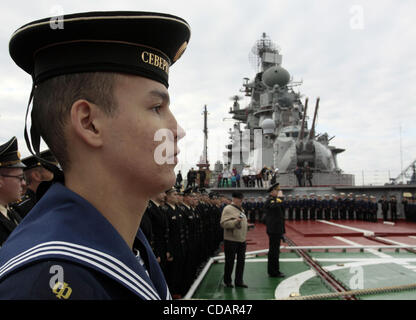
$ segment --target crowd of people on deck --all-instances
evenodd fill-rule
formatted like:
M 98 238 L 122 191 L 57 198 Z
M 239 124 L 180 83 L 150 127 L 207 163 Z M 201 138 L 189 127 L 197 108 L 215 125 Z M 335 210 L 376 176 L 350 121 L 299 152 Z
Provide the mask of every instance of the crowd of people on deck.
M 176 186 L 151 199 L 141 221 L 141 229 L 145 235 L 164 274 L 173 297 L 180 298 L 186 294 L 206 261 L 220 250 L 220 246 L 224 239 L 224 230 L 220 222 L 224 207 L 231 204 L 231 199 L 216 192 L 207 193 L 204 188 L 192 187 L 183 188 L 181 181 Z M 334 194 L 316 195 L 312 193 L 308 195 L 279 194 L 284 220 L 293 221 L 322 219 L 327 220 L 359 220 L 376 222 L 379 208 L 385 221 L 398 221 L 398 203 L 395 196 L 387 197 L 383 196 L 378 200 L 372 195 Z M 31 156 L 21 160 L 16 158 L 12 165 L 18 164 L 18 167 L 2 167 L 0 173 L 4 178 L 16 177 L 19 183 L 14 184 L 16 199 L 7 198 L 9 203 L 2 202 L 3 211 L 1 217 L 2 243 L 36 203 L 36 194 L 42 182 L 50 181 L 53 175 L 48 169 L 48 163 L 40 162 L 35 157 Z M 266 222 L 266 210 L 265 205 L 269 199 L 264 197 L 252 197 L 242 199 L 241 206 L 249 224 Z M 402 202 L 406 221 L 416 221 L 416 198 L 404 197 Z M 6 145 L 17 155 L 17 143 L 15 137 Z M 51 163 L 56 161 L 48 150 L 42 155 Z M 9 174 L 9 170 L 20 171 L 13 175 Z M 267 169 L 263 172 L 267 175 Z M 0 199 L 6 198 L 0 195 Z
M 189 187 L 183 191 L 172 188 L 150 200 L 141 222 L 141 228 L 148 240 L 161 267 L 164 274 L 173 298 L 182 298 L 188 290 L 206 261 L 218 251 L 223 238 L 223 231 L 220 225 L 221 214 L 225 205 L 230 204 L 230 200 L 215 193 L 207 194 L 204 189 L 193 188 Z
M 269 188 L 271 184 L 275 183 L 278 176 L 278 169 L 270 168 L 265 166 L 261 169 L 257 169 L 247 165 L 239 173 L 236 168 L 232 168 L 232 171 L 226 168 L 218 174 L 217 181 L 217 188 L 225 188 L 229 187 L 238 188 L 242 187 L 247 188 Z
M 282 196 L 282 207 L 284 211 L 285 217 L 288 221 L 313 220 L 317 219 L 324 220 L 360 220 L 364 221 L 377 222 L 377 214 L 380 202 L 380 208 L 384 221 L 397 221 L 398 204 L 395 196 L 391 196 L 389 200 L 383 196 L 378 202 L 375 196 L 363 194 L 359 195 L 341 193 L 338 195 L 334 194 L 316 195 L 312 192 L 309 196 L 305 194 L 301 195 L 297 194 L 293 196 L 292 194 Z M 252 197 L 247 199 L 243 203 L 243 207 L 247 215 L 250 222 L 254 223 L 258 221 L 260 222 L 264 221 L 263 206 L 263 197 L 256 198 Z
M 241 171 L 240 171 L 235 168 L 230 169 L 226 167 L 217 175 L 217 180 L 214 185 L 219 188 L 264 188 L 266 189 L 277 182 L 279 175 L 279 169 L 277 168 L 264 166 L 264 167 L 260 169 L 246 164 Z M 197 186 L 201 188 L 207 187 L 208 184 L 205 170 L 195 170 L 191 167 L 186 176 L 187 180 L 186 187 L 193 187 Z M 293 172 L 297 180 L 297 186 L 301 187 L 312 186 L 313 169 L 308 166 L 304 167 L 298 167 Z M 176 186 L 182 185 L 183 177 L 181 172 L 179 169 L 176 180 Z

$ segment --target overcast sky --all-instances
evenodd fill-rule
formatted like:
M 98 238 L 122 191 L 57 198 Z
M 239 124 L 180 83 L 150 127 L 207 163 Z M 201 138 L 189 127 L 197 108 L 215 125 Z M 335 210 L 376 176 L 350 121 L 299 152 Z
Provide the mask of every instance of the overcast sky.
M 346 173 L 356 174 L 356 183 L 361 184 L 364 171 L 364 183 L 385 183 L 389 177 L 395 177 L 416 158 L 416 89 L 416 0 L 389 1 L 385 0 L 350 1 L 346 0 L 285 0 L 239 1 L 235 0 L 187 1 L 183 0 L 167 1 L 114 0 L 108 1 L 3 1 L 0 5 L 1 24 L 0 29 L 0 143 L 4 143 L 13 136 L 17 136 L 22 157 L 29 155 L 23 138 L 24 116 L 31 86 L 31 78 L 16 66 L 9 56 L 8 45 L 11 34 L 22 25 L 39 18 L 86 11 L 128 10 L 165 12 L 183 17 L 192 27 L 191 39 L 185 54 L 170 70 L 170 82 L 171 108 L 187 134 L 180 144 L 180 162 L 177 167 L 185 173 L 198 162 L 203 146 L 203 106 L 207 105 L 209 113 L 209 160 L 212 164 L 221 159 L 228 139 L 227 130 L 234 124 L 227 112 L 232 104 L 230 97 L 239 93 L 244 77 L 253 78 L 256 71 L 249 62 L 249 52 L 264 31 L 280 47 L 283 58 L 282 66 L 289 71 L 294 81 L 304 81 L 297 89 L 314 105 L 316 97 L 321 97 L 317 126 L 317 133 L 328 132 L 330 137 L 335 136 L 330 144 L 347 150 L 338 156 L 339 167 Z M 310 107 L 308 114 L 312 119 L 312 112 Z M 243 108 L 248 100 L 242 100 Z

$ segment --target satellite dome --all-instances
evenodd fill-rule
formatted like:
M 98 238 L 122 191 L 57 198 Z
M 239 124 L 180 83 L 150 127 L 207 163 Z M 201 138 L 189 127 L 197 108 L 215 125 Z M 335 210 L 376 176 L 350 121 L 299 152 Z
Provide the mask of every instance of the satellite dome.
M 262 80 L 265 85 L 269 87 L 272 87 L 277 84 L 281 87 L 282 87 L 288 84 L 290 80 L 290 76 L 289 72 L 285 69 L 279 66 L 273 66 L 268 69 L 264 72 L 262 76 Z
M 263 120 L 261 124 L 261 128 L 263 129 L 263 133 L 266 134 L 270 134 L 274 133 L 275 125 L 275 124 L 274 120 L 270 119 L 271 118 L 267 118 Z

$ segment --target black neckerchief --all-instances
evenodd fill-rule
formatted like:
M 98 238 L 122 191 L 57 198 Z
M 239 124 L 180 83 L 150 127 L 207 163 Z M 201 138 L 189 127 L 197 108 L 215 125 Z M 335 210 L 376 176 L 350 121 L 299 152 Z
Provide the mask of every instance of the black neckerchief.
M 236 208 L 241 212 L 243 212 L 242 208 L 240 208 L 234 204 L 229 204 L 232 206 Z

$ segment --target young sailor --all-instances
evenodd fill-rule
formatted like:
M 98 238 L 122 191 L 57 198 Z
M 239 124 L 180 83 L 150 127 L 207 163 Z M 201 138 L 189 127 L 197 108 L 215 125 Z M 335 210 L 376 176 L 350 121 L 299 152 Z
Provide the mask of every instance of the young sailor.
M 34 151 L 38 156 L 41 136 L 61 165 L 64 175 L 55 173 L 55 181 L 9 238 L 0 251 L 0 299 L 171 299 L 170 293 L 158 263 L 143 233 L 138 230 L 142 216 L 150 198 L 172 186 L 175 181 L 174 168 L 177 162 L 177 141 L 185 135 L 169 108 L 168 75 L 170 66 L 183 54 L 190 37 L 190 26 L 181 18 L 172 15 L 146 12 L 90 12 L 66 15 L 58 19 L 48 18 L 27 24 L 16 31 L 10 40 L 10 53 L 15 62 L 33 77 L 32 93 L 34 100 L 30 133 Z M 157 160 L 160 142 L 154 136 L 162 130 L 170 132 L 165 136 L 173 148 L 166 148 L 166 161 Z

